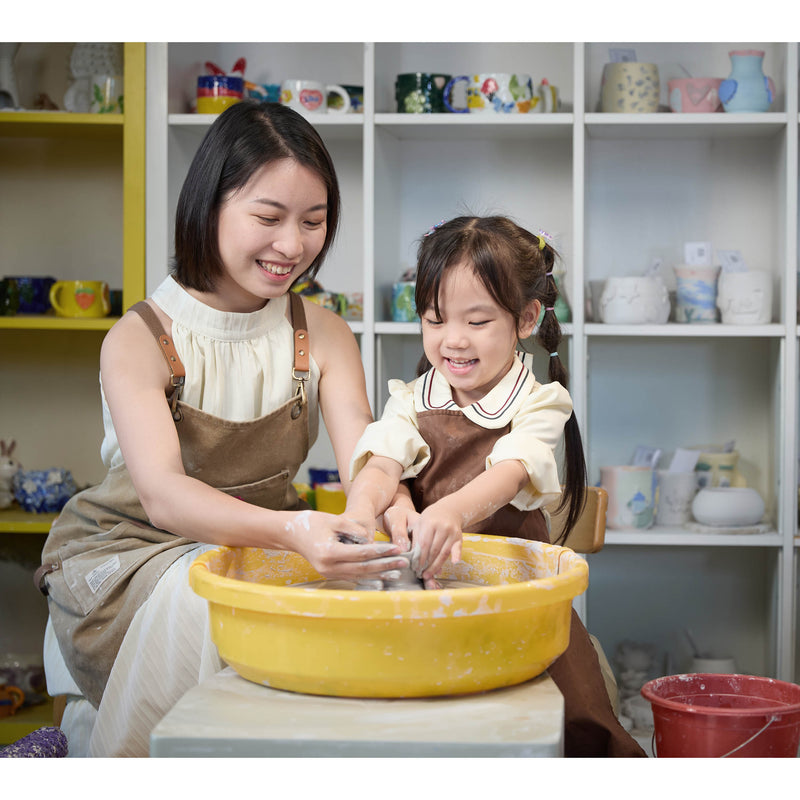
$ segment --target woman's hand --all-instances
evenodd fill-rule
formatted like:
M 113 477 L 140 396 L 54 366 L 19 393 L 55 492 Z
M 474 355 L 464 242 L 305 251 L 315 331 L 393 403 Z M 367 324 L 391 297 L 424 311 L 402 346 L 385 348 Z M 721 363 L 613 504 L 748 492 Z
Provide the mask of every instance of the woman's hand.
M 403 550 L 394 543 L 375 543 L 371 541 L 375 530 L 369 531 L 358 523 L 343 516 L 311 511 L 303 511 L 291 514 L 286 524 L 288 536 L 287 545 L 305 558 L 320 574 L 329 579 L 359 580 L 383 578 L 388 571 L 404 568 L 406 562 L 401 558 L 394 557 Z M 363 544 L 353 542 L 368 542 Z

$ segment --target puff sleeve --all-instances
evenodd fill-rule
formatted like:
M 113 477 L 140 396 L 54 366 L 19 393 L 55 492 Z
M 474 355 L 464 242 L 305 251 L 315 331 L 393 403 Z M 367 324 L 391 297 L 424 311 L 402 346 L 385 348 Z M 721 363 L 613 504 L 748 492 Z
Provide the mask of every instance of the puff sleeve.
M 517 460 L 523 463 L 529 475 L 529 483 L 510 501 L 513 506 L 524 511 L 541 507 L 560 497 L 561 489 L 555 454 L 555 449 L 563 434 L 565 424 L 572 412 L 573 406 L 569 393 L 559 382 L 544 384 L 537 383 L 512 420 L 509 433 L 499 438 L 486 461 L 486 469 L 502 460 Z
M 368 425 L 357 444 L 354 451 L 350 466 L 350 480 L 354 479 L 372 455 L 384 456 L 399 462 L 403 468 L 402 480 L 415 477 L 430 460 L 430 449 L 420 434 L 417 425 L 417 417 L 414 405 L 414 383 L 407 384 L 401 380 L 389 380 L 388 385 L 390 395 L 380 419 Z

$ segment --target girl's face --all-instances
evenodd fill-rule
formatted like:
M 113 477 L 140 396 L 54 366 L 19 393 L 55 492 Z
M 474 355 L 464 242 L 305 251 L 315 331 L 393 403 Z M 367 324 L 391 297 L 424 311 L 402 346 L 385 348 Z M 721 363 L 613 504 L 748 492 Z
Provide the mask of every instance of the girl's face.
M 530 336 L 539 313 L 540 304 L 535 300 L 524 310 L 518 331 L 513 316 L 495 301 L 469 264 L 461 263 L 446 270 L 441 282 L 438 300 L 441 319 L 437 319 L 432 307 L 421 312 L 424 351 L 430 363 L 444 375 L 451 386 L 455 402 L 462 408 L 481 399 L 500 382 L 512 365 L 519 338 Z
M 265 164 L 255 172 L 247 184 L 224 201 L 219 212 L 219 251 L 225 269 L 215 288 L 215 306 L 226 311 L 248 312 L 264 307 L 265 301 L 285 294 L 295 279 L 308 269 L 324 245 L 327 227 L 327 191 L 320 175 L 289 158 Z

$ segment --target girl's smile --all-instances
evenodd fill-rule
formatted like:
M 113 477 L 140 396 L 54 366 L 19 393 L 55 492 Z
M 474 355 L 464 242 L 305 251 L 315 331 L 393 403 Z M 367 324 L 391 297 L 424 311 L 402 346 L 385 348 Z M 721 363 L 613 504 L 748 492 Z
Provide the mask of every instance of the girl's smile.
M 440 318 L 436 318 L 433 307 L 422 313 L 423 346 L 429 362 L 443 374 L 451 385 L 454 400 L 461 408 L 481 399 L 498 384 L 512 366 L 519 338 L 530 336 L 538 315 L 539 303 L 535 301 L 524 311 L 519 330 L 512 314 L 496 302 L 469 264 L 460 263 L 447 270 L 442 279 L 438 299 Z

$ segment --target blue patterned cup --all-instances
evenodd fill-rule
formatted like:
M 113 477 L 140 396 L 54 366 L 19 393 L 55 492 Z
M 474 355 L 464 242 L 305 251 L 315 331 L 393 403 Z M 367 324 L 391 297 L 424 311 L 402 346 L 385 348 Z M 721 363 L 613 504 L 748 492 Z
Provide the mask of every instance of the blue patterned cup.
M 717 321 L 717 281 L 720 270 L 720 266 L 695 266 L 684 265 L 674 267 L 677 283 L 676 306 L 676 321 L 680 323 L 713 323 Z

